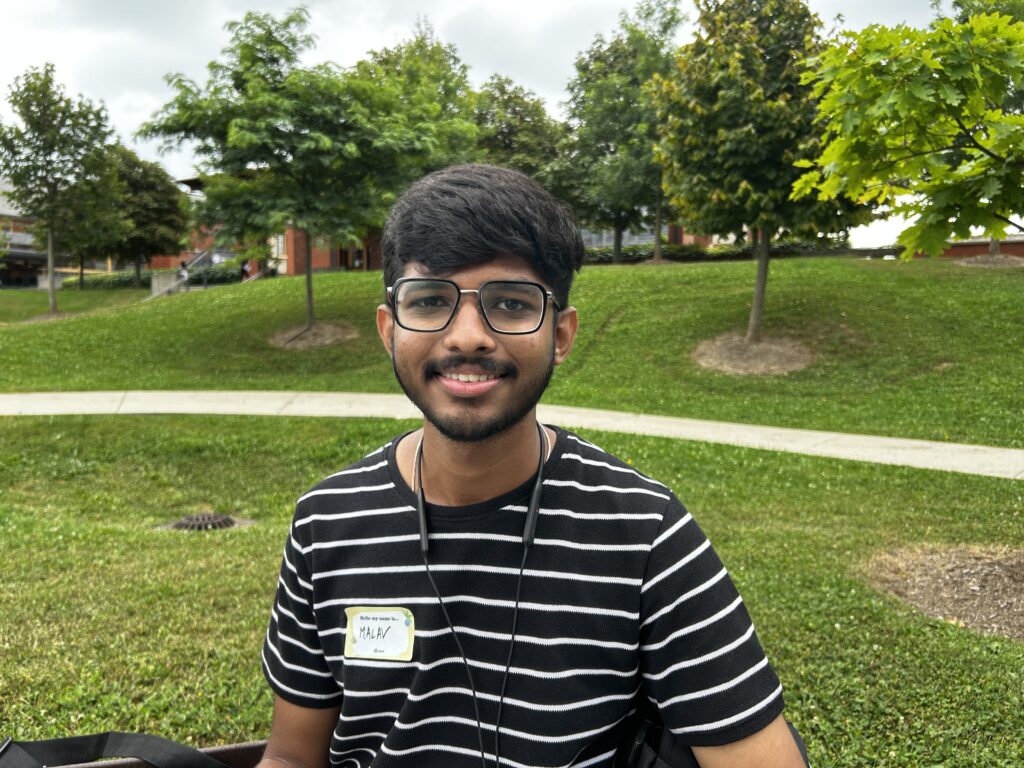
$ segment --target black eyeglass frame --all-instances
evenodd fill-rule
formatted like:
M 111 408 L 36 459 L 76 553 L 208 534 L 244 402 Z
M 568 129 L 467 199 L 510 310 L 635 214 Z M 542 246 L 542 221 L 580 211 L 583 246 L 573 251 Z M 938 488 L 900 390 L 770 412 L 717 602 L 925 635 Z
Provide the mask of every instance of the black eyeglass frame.
M 562 309 L 552 292 L 540 283 L 520 280 L 496 280 L 484 282 L 476 289 L 464 289 L 452 280 L 443 278 L 406 277 L 398 279 L 392 286 L 386 286 L 387 301 L 392 310 L 396 323 L 405 330 L 421 333 L 435 333 L 445 330 L 456 316 L 464 293 L 477 294 L 477 310 L 490 330 L 503 335 L 527 335 L 535 333 L 541 328 L 546 318 L 548 301 L 554 305 L 556 313 Z M 544 298 L 540 317 L 536 326 L 530 331 L 508 331 L 495 328 L 479 300 L 480 293 L 492 284 L 509 284 L 535 287 L 540 290 Z M 400 320 L 399 313 L 395 304 L 395 293 L 401 285 L 412 282 L 429 282 L 449 284 L 455 289 L 457 298 L 447 321 L 439 328 L 427 330 L 409 327 Z

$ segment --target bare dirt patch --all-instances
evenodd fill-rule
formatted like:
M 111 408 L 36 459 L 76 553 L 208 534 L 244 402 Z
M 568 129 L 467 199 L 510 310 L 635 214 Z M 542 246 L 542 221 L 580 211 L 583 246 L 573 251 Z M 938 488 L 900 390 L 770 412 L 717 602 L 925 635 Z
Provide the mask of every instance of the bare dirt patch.
M 1024 551 L 1007 548 L 964 547 L 959 548 L 922 547 L 879 553 L 866 564 L 867 577 L 875 586 L 902 599 L 929 616 L 986 634 L 1002 636 L 1024 641 Z
M 957 260 L 956 263 L 963 266 L 1000 269 L 1003 268 L 1024 268 L 1024 258 L 1017 256 L 1005 254 L 992 255 L 991 253 Z
M 311 330 L 300 333 L 304 326 L 299 326 L 279 331 L 272 335 L 269 340 L 270 345 L 280 348 L 293 350 L 298 349 L 308 349 L 325 346 L 340 345 L 358 337 L 360 332 L 344 323 L 317 323 Z
M 694 360 L 702 367 L 737 375 L 782 375 L 801 370 L 814 362 L 814 355 L 805 345 L 796 340 L 783 338 L 764 338 L 759 342 L 750 344 L 745 341 L 743 335 L 736 333 L 727 333 L 700 343 L 693 353 Z
M 46 322 L 75 316 L 81 313 L 59 311 L 57 312 L 48 312 L 19 321 L 21 324 L 28 324 Z

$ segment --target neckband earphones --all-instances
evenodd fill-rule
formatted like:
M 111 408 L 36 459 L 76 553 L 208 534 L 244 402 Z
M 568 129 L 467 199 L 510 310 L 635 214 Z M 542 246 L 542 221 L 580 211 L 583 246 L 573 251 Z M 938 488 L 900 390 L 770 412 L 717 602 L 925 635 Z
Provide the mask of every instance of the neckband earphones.
M 523 553 L 517 580 L 510 645 L 499 698 L 495 729 L 494 764 L 497 768 L 500 763 L 500 728 L 503 704 L 515 643 L 522 583 L 527 555 L 534 541 L 543 485 L 543 467 L 551 449 L 547 431 L 537 422 L 537 428 L 540 444 L 538 467 L 528 506 L 523 532 Z M 464 649 L 430 570 L 429 559 L 429 541 L 425 498 L 422 479 L 422 450 L 423 438 L 421 434 L 415 453 L 413 472 L 413 484 L 416 490 L 421 553 L 427 575 L 446 621 L 461 655 L 470 685 L 473 701 L 482 766 L 487 768 L 478 698 L 470 665 Z

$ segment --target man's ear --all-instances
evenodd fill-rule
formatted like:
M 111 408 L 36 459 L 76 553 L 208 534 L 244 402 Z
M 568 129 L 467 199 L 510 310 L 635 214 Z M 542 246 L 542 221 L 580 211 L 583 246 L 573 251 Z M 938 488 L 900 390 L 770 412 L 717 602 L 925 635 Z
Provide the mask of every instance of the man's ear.
M 554 361 L 556 365 L 560 365 L 567 358 L 573 347 L 578 328 L 578 314 L 576 308 L 570 306 L 560 311 L 555 329 L 555 346 Z
M 377 313 L 376 317 L 378 333 L 389 355 L 393 356 L 393 351 L 392 347 L 393 339 L 394 318 L 392 310 L 387 304 L 380 304 L 377 309 Z

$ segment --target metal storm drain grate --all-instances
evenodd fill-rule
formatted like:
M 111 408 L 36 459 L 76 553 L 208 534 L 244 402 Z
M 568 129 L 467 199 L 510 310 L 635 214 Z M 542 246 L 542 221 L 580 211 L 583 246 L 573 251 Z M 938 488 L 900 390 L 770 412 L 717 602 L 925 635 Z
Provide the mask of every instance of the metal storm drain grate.
M 177 530 L 204 531 L 231 528 L 236 526 L 236 521 L 231 517 L 227 515 L 212 513 L 199 513 L 187 516 L 171 524 L 171 528 Z

